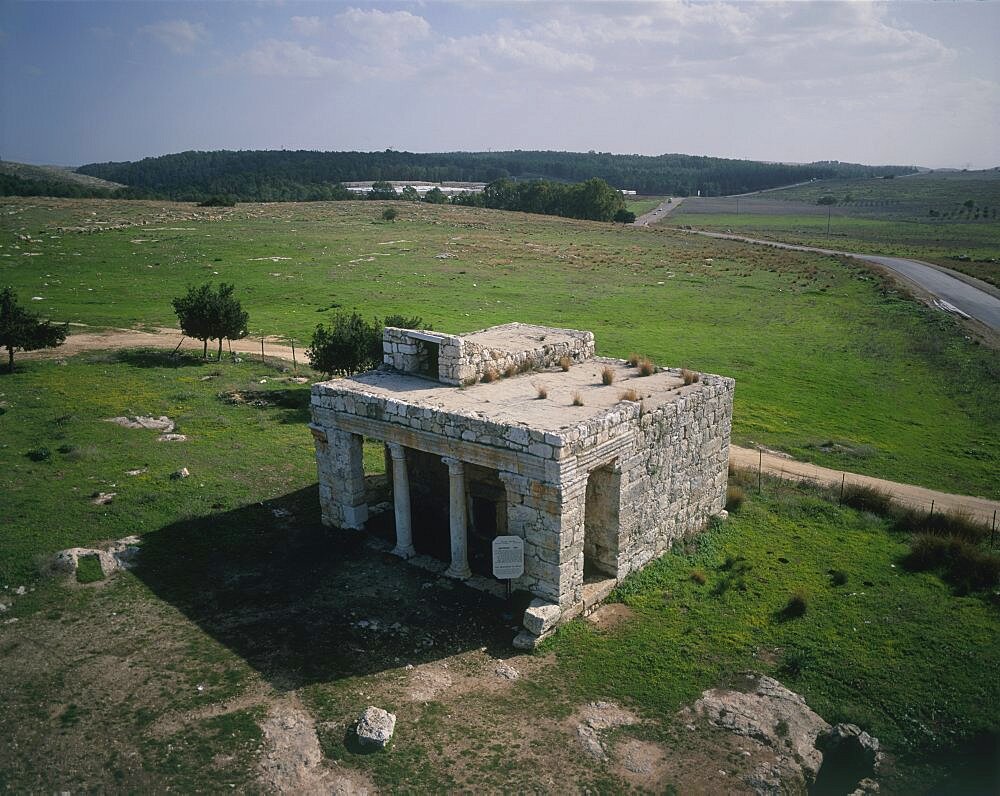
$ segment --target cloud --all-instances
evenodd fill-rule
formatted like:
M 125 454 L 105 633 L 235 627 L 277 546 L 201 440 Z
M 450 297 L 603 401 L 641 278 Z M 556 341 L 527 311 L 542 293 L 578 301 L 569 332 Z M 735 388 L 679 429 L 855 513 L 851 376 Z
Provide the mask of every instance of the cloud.
M 325 23 L 318 16 L 293 16 L 290 21 L 293 32 L 303 36 L 315 36 L 323 32 L 325 28 Z
M 192 52 L 197 45 L 208 40 L 208 35 L 206 29 L 201 23 L 194 23 L 181 19 L 175 19 L 144 26 L 139 29 L 140 33 L 152 36 L 176 54 L 186 54 Z
M 100 41 L 108 41 L 114 37 L 114 32 L 110 27 L 102 26 L 94 26 L 87 28 L 87 33 L 94 38 Z
M 232 62 L 232 66 L 258 76 L 313 78 L 328 76 L 345 70 L 346 63 L 313 50 L 293 41 L 269 39 L 261 42 L 251 50 L 241 55 Z
M 431 27 L 425 18 L 403 11 L 384 12 L 377 9 L 367 10 L 350 8 L 335 17 L 339 27 L 361 43 L 382 50 L 397 50 L 427 38 L 431 33 Z

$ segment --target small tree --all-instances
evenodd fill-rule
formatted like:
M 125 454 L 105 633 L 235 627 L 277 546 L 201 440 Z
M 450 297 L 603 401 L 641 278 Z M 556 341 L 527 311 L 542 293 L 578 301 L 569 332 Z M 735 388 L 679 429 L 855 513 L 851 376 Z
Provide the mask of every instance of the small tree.
M 20 306 L 12 288 L 6 287 L 0 293 L 0 347 L 6 348 L 8 353 L 8 372 L 14 372 L 14 352 L 18 349 L 25 351 L 56 347 L 64 342 L 68 333 L 68 325 L 55 325 Z
M 407 185 L 402 190 L 400 195 L 403 200 L 416 202 L 420 200 L 419 192 L 412 185 Z
M 406 317 L 399 315 L 390 315 L 382 321 L 375 317 L 370 324 L 358 312 L 338 313 L 331 319 L 330 326 L 317 325 L 310 346 L 306 353 L 313 368 L 330 376 L 337 374 L 349 375 L 374 368 L 382 362 L 383 356 L 382 339 L 384 326 L 392 326 L 402 328 L 427 328 L 420 317 Z
M 369 199 L 377 200 L 392 199 L 397 199 L 398 195 L 393 185 L 387 181 L 382 180 L 373 182 L 372 186 L 368 195 Z
M 203 341 L 203 357 L 207 359 L 207 343 L 209 339 L 218 339 L 218 359 L 221 360 L 223 339 L 241 339 L 247 335 L 248 313 L 242 309 L 241 303 L 234 296 L 234 285 L 221 283 L 216 291 L 209 282 L 198 287 L 190 287 L 186 295 L 172 300 L 172 304 L 184 334 Z
M 614 222 L 625 224 L 633 224 L 636 218 L 635 213 L 624 208 L 620 208 L 615 214 L 613 218 Z
M 398 214 L 395 208 L 388 207 L 383 210 L 381 217 L 385 221 L 392 222 L 396 219 Z
M 435 186 L 426 193 L 423 201 L 434 204 L 444 204 L 448 201 L 447 197 L 439 187 Z

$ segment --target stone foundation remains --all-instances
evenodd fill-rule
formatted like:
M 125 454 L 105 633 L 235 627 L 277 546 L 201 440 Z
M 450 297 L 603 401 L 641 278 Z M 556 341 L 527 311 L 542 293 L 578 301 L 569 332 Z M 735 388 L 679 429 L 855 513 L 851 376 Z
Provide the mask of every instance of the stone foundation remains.
M 734 380 L 705 373 L 688 385 L 678 369 L 660 369 L 646 377 L 623 361 L 596 357 L 592 332 L 510 324 L 462 336 L 387 327 L 384 338 L 385 365 L 379 370 L 313 385 L 312 412 L 324 524 L 338 528 L 361 529 L 368 519 L 362 458 L 363 438 L 385 442 L 391 464 L 397 554 L 405 558 L 424 552 L 449 562 L 447 574 L 464 580 L 474 571 L 489 575 L 489 544 L 498 535 L 515 535 L 524 541 L 524 574 L 511 584 L 537 598 L 525 614 L 525 630 L 514 643 L 530 648 L 562 621 L 593 608 L 619 580 L 667 551 L 675 540 L 698 531 L 723 510 L 726 494 Z M 568 371 L 557 365 L 566 356 Z

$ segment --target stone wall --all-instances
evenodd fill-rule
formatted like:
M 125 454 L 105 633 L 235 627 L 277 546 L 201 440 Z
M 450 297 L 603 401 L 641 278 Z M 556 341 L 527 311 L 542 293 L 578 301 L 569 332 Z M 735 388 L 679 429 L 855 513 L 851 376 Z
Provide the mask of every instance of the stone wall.
M 365 507 L 358 505 L 361 435 L 397 443 L 432 456 L 448 456 L 495 473 L 505 487 L 507 532 L 525 540 L 525 573 L 512 584 L 556 605 L 566 617 L 582 610 L 585 554 L 619 580 L 667 551 L 675 539 L 697 532 L 725 506 L 734 381 L 703 373 L 699 382 L 670 391 L 643 404 L 624 401 L 597 416 L 556 434 L 494 421 L 480 415 L 419 406 L 365 390 L 356 382 L 326 382 L 313 386 L 312 405 L 324 523 L 341 527 L 356 527 Z M 606 490 L 620 483 L 617 502 L 617 539 L 587 540 L 587 528 L 606 528 L 615 522 L 614 501 Z M 601 484 L 592 484 L 589 524 L 587 503 L 588 481 L 594 470 L 600 470 Z M 411 480 L 421 476 L 411 470 Z
M 497 378 L 511 369 L 519 372 L 550 367 L 566 356 L 575 364 L 593 357 L 595 348 L 594 335 L 589 331 L 555 330 L 562 338 L 549 343 L 541 342 L 531 348 L 512 350 L 482 345 L 466 336 L 445 335 L 434 332 L 386 327 L 383 334 L 383 360 L 386 365 L 405 373 L 430 376 L 446 384 L 458 385 L 471 384 L 481 380 L 488 373 Z M 428 373 L 428 345 L 437 345 L 437 375 Z M 507 324 L 511 329 L 521 324 Z

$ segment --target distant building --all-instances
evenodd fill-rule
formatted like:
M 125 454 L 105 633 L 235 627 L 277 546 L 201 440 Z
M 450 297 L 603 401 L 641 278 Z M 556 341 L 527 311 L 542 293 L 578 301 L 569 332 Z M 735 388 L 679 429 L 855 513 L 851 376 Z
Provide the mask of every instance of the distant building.
M 323 522 L 332 527 L 361 530 L 369 519 L 362 462 L 363 438 L 384 442 L 391 464 L 396 552 L 401 557 L 433 556 L 448 564 L 444 574 L 460 579 L 491 578 L 491 544 L 496 536 L 512 535 L 524 540 L 524 572 L 512 585 L 537 597 L 527 612 L 516 645 L 529 648 L 561 621 L 591 609 L 624 577 L 665 552 L 676 539 L 698 532 L 725 503 L 734 380 L 705 373 L 688 385 L 678 369 L 658 369 L 647 377 L 624 361 L 597 357 L 591 332 L 513 323 L 459 336 L 429 331 L 385 328 L 383 368 L 356 376 L 317 383 L 312 390 L 312 431 L 316 444 Z

